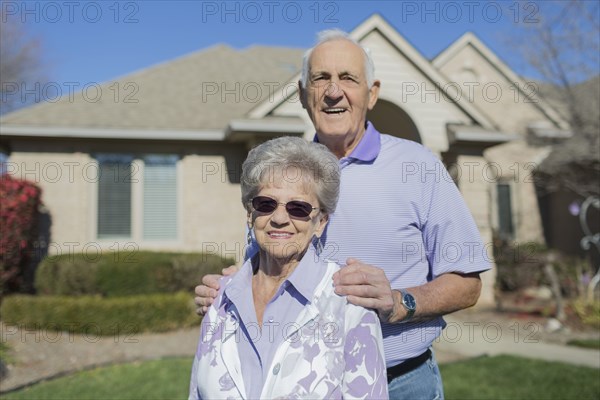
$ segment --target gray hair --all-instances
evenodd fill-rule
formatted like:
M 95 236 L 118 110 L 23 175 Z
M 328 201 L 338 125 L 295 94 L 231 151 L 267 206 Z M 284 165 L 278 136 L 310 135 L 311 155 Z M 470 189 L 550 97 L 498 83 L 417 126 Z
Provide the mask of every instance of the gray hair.
M 351 37 L 350 37 L 348 33 L 339 29 L 330 29 L 321 31 L 317 35 L 317 42 L 314 47 L 311 48 L 304 53 L 303 58 L 301 78 L 301 84 L 304 89 L 308 81 L 309 65 L 310 56 L 316 47 L 326 42 L 337 40 L 346 40 L 356 45 L 363 50 L 365 57 L 365 67 L 366 79 L 368 87 L 371 88 L 374 82 L 374 74 L 375 72 L 374 63 L 372 59 L 370 50 Z
M 250 151 L 242 166 L 241 186 L 242 196 L 242 202 L 247 209 L 252 199 L 270 179 L 274 179 L 274 174 L 281 173 L 285 180 L 287 168 L 295 168 L 301 175 L 295 174 L 287 178 L 313 185 L 321 213 L 332 214 L 335 210 L 339 194 L 340 178 L 340 171 L 338 159 L 322 144 L 307 141 L 298 137 L 279 137 L 261 144 Z

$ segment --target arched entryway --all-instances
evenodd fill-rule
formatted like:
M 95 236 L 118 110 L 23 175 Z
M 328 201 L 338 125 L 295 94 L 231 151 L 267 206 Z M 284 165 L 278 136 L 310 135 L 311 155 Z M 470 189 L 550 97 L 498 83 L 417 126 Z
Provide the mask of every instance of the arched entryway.
M 414 141 L 419 143 L 423 143 L 421 137 L 415 124 L 411 118 L 404 110 L 388 100 L 379 99 L 374 108 L 367 113 L 367 119 L 372 122 L 379 132 Z

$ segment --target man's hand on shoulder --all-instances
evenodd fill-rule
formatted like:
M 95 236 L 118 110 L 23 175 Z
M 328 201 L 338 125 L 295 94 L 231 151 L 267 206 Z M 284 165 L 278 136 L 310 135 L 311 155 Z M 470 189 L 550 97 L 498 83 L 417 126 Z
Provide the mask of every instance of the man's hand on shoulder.
M 235 273 L 240 269 L 236 266 L 230 266 L 222 270 L 222 275 L 214 274 L 209 274 L 202 277 L 202 284 L 195 287 L 195 296 L 194 301 L 197 307 L 196 313 L 201 316 L 205 315 L 209 308 L 212 304 L 218 293 L 219 287 L 219 281 L 222 276 L 228 276 Z
M 397 308 L 395 299 L 400 293 L 391 289 L 390 283 L 383 270 L 377 267 L 364 263 L 356 259 L 350 258 L 346 261 L 347 265 L 334 274 L 333 279 L 335 290 L 337 294 L 346 296 L 349 302 L 356 305 L 376 310 L 381 320 L 385 322 L 390 321 L 396 313 Z

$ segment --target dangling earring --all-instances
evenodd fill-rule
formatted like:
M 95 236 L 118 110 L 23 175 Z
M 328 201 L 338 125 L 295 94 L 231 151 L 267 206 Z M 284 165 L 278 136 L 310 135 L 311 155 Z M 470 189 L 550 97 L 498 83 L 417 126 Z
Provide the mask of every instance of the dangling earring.
M 250 245 L 252 241 L 252 233 L 253 223 L 250 221 L 248 221 L 247 226 L 247 238 L 246 236 L 247 241 L 247 245 Z
M 317 237 L 316 249 L 316 253 L 317 257 L 318 255 L 319 257 L 323 250 L 323 245 L 321 239 L 321 237 Z

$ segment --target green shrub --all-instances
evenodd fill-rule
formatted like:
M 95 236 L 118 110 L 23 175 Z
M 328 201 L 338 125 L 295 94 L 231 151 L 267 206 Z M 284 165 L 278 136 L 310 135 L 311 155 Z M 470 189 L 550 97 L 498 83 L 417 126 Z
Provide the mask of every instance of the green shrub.
M 544 265 L 548 262 L 548 258 L 552 256 L 554 269 L 558 279 L 562 294 L 567 297 L 576 297 L 578 293 L 578 285 L 577 270 L 583 266 L 581 260 L 554 251 L 541 244 L 533 242 L 517 243 L 511 243 L 496 239 L 494 249 L 494 256 L 497 267 L 496 285 L 500 291 L 518 291 L 528 287 L 533 287 L 552 284 L 544 270 Z
M 207 274 L 220 274 L 223 268 L 234 264 L 234 261 L 230 259 L 224 259 L 216 255 L 210 254 L 183 254 L 175 257 L 172 260 L 174 283 L 175 287 L 179 290 L 192 291 L 201 282 L 201 278 Z
M 99 258 L 92 258 L 84 254 L 70 254 L 68 255 L 49 257 L 45 258 L 38 267 L 35 278 L 35 284 L 38 294 L 49 295 L 73 295 L 96 294 L 100 293 L 96 276 Z
M 131 257 L 121 257 L 120 255 L 109 262 L 102 263 L 97 274 L 98 285 L 100 289 L 101 294 L 109 297 L 120 296 L 155 293 L 164 293 L 176 291 L 173 281 L 173 277 L 171 264 L 172 254 L 164 253 L 138 252 Z
M 95 296 L 66 297 L 62 296 L 38 296 L 16 295 L 6 297 L 0 307 L 0 311 L 4 323 L 22 328 L 83 333 L 89 336 L 107 336 L 119 334 L 132 334 L 140 332 L 161 332 L 199 324 L 199 319 L 194 310 L 193 300 L 189 293 L 180 292 L 173 294 L 160 294 L 107 298 Z
M 545 280 L 543 268 L 547 251 L 546 246 L 536 243 L 510 243 L 497 240 L 494 247 L 494 256 L 497 267 L 497 272 L 496 285 L 502 291 L 516 291 L 528 287 L 541 285 Z
M 598 339 L 572 339 L 574 340 L 568 340 L 567 345 L 577 347 L 591 349 L 600 350 L 600 340 Z
M 208 273 L 218 273 L 223 268 L 233 264 L 232 260 L 222 258 L 216 255 L 197 253 L 167 253 L 140 251 L 138 252 L 111 252 L 92 257 L 85 254 L 70 254 L 48 257 L 38 266 L 35 283 L 38 293 L 46 295 L 97 295 L 111 297 L 157 293 L 172 293 L 178 291 L 190 291 L 199 283 L 202 276 Z
M 590 303 L 580 299 L 572 303 L 574 308 L 577 315 L 581 320 L 584 324 L 600 329 L 600 301 L 594 301 Z

